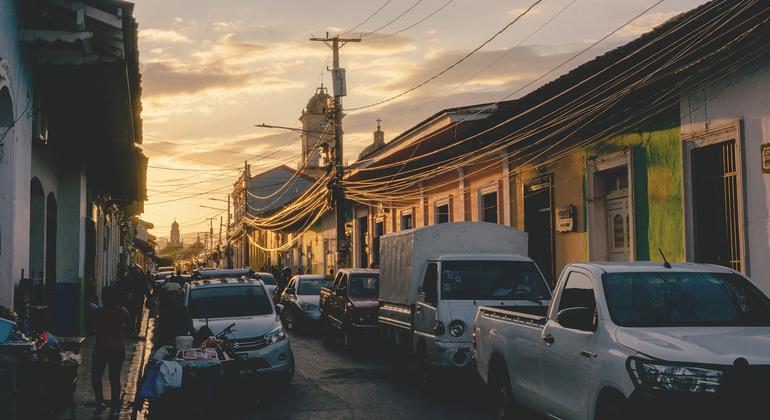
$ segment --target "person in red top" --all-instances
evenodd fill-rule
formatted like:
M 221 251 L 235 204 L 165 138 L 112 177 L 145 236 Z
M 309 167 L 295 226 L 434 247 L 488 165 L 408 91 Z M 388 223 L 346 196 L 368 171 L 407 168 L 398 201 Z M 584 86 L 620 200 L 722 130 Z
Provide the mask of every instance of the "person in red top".
M 106 406 L 103 393 L 102 377 L 106 368 L 109 367 L 109 375 L 111 395 L 111 417 L 119 416 L 121 391 L 120 379 L 122 366 L 125 358 L 125 337 L 126 331 L 133 331 L 132 321 L 127 310 L 120 305 L 120 294 L 114 287 L 105 287 L 102 291 L 102 301 L 103 305 L 96 317 L 96 340 L 92 357 L 92 383 L 98 412 L 103 411 Z

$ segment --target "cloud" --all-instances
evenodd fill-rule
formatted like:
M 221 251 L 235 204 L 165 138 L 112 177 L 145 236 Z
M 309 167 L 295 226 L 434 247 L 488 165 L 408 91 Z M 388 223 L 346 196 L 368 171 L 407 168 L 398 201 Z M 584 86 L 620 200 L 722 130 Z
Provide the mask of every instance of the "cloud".
M 516 8 L 509 10 L 506 14 L 513 17 L 517 17 L 521 15 L 527 10 L 527 7 L 519 7 L 521 8 Z M 541 14 L 541 9 L 536 6 L 536 7 L 532 8 L 526 15 L 527 16 L 533 16 Z
M 188 68 L 173 65 L 172 62 L 146 62 L 142 67 L 144 93 L 146 97 L 182 93 L 193 93 L 214 87 L 238 86 L 246 80 L 247 76 L 240 74 L 229 74 L 221 70 L 211 69 L 192 70 Z
M 174 30 L 154 29 L 145 29 L 139 31 L 139 37 L 140 41 L 152 43 L 187 43 L 191 42 L 190 38 Z
M 679 15 L 682 11 L 667 11 L 665 12 L 656 12 L 643 15 L 617 33 L 620 38 L 635 38 L 651 30 L 675 16 Z

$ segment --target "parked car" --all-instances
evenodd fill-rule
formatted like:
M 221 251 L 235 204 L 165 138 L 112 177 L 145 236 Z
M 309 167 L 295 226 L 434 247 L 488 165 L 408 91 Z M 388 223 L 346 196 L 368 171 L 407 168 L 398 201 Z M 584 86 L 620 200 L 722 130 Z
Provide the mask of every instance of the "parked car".
M 258 272 L 253 275 L 262 280 L 272 299 L 276 292 L 277 286 L 277 282 L 275 278 L 271 273 L 263 272 Z M 274 300 L 275 303 L 279 303 L 277 302 Z
M 510 417 L 517 403 L 553 418 L 574 419 L 680 418 L 733 418 L 750 419 L 767 418 L 769 403 L 764 390 L 770 371 L 770 299 L 741 274 L 728 268 L 698 264 L 616 263 L 569 264 L 562 273 L 547 317 L 535 311 L 515 311 L 504 308 L 479 307 L 474 328 L 474 352 L 477 369 L 482 379 L 495 390 L 500 417 Z
M 165 283 L 168 278 L 175 275 L 175 270 L 174 272 L 172 267 L 172 270 L 168 271 L 157 271 L 153 277 L 153 281 L 155 285 L 159 287 L 164 285 Z
M 253 269 L 249 268 L 245 268 L 241 269 L 205 269 L 197 270 L 192 273 L 192 278 L 196 280 L 203 279 L 232 278 L 239 278 L 244 277 L 256 279 L 257 275 Z
M 324 340 L 330 342 L 338 335 L 342 335 L 343 341 L 346 348 L 352 347 L 355 341 L 363 335 L 376 335 L 378 329 L 377 318 L 377 310 L 379 290 L 379 271 L 372 269 L 340 269 L 337 273 L 331 287 L 323 287 L 320 292 L 320 309 L 322 318 Z
M 294 374 L 294 359 L 289 340 L 282 326 L 278 316 L 282 309 L 280 305 L 273 305 L 263 283 L 259 280 L 243 277 L 239 279 L 223 278 L 196 280 L 189 283 L 185 289 L 185 303 L 190 309 L 196 331 L 206 325 L 216 334 L 234 323 L 232 335 L 228 337 L 231 341 L 238 357 L 241 361 L 242 370 L 262 375 L 271 374 L 278 376 L 279 382 L 288 383 Z
M 296 275 L 290 279 L 280 298 L 280 303 L 285 307 L 281 315 L 287 329 L 307 327 L 320 323 L 321 317 L 320 306 L 320 292 L 323 287 L 331 287 L 333 280 L 331 277 L 325 277 L 321 275 Z
M 526 233 L 500 224 L 461 222 L 440 224 L 381 236 L 380 262 L 381 280 L 379 304 L 379 322 L 383 327 L 386 339 L 398 356 L 413 359 L 417 366 L 418 379 L 424 382 L 429 378 L 433 368 L 465 369 L 471 366 L 471 336 L 470 327 L 479 305 L 507 307 L 540 307 L 550 300 L 550 290 L 534 262 L 526 256 L 527 246 Z

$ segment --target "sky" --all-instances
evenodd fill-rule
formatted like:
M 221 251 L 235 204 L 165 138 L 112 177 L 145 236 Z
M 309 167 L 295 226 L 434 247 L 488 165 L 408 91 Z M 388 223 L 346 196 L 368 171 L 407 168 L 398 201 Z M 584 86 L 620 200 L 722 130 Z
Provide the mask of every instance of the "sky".
M 524 12 L 535 0 L 333 0 L 326 2 L 306 0 L 135 0 L 135 16 L 139 24 L 139 42 L 143 92 L 144 152 L 149 158 L 148 197 L 142 218 L 154 224 L 153 235 L 168 237 L 172 221 L 177 220 L 183 233 L 208 230 L 210 217 L 226 219 L 226 199 L 246 160 L 252 165 L 252 175 L 280 164 L 297 167 L 301 147 L 294 132 L 253 127 L 262 123 L 298 128 L 302 109 L 321 83 L 330 84 L 331 50 L 321 43 L 308 41 L 311 36 L 342 34 L 347 37 L 361 37 L 363 42 L 347 44 L 341 51 L 341 65 L 347 72 L 347 96 L 342 100 L 346 109 L 368 105 L 394 96 L 426 80 L 473 50 Z M 699 6 L 704 0 L 667 0 L 578 58 L 526 89 L 520 89 L 654 4 L 657 0 L 543 0 L 509 28 L 466 61 L 417 90 L 380 106 L 347 112 L 343 121 L 345 159 L 351 163 L 371 140 L 379 117 L 387 141 L 442 109 L 519 97 L 586 61 L 635 38 L 677 14 Z

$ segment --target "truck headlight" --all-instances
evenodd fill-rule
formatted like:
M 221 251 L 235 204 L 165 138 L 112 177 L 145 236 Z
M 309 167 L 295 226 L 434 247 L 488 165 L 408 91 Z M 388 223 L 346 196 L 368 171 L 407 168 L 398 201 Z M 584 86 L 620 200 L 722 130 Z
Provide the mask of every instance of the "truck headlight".
M 658 391 L 704 393 L 716 393 L 719 389 L 724 371 L 701 367 L 678 365 L 672 365 L 631 357 L 627 364 L 630 375 L 635 385 L 650 391 Z
M 282 327 L 280 325 L 263 336 L 265 340 L 268 345 L 274 344 L 278 342 L 286 339 L 286 334 Z
M 448 329 L 451 336 L 456 337 L 460 337 L 464 334 L 466 327 L 465 323 L 463 321 L 459 320 L 453 320 L 449 325 Z

